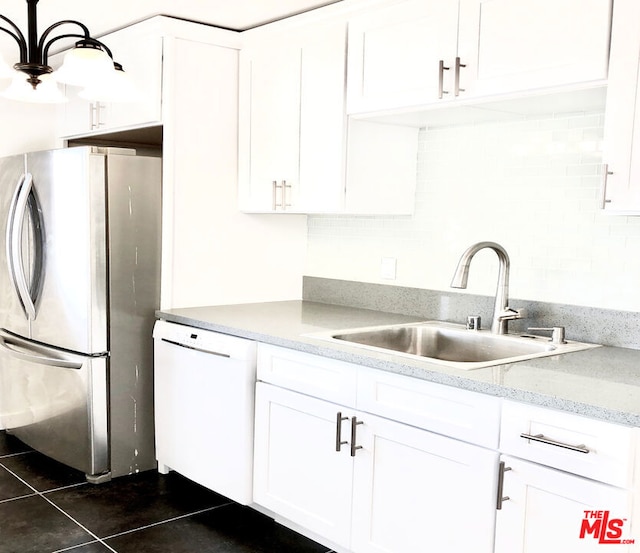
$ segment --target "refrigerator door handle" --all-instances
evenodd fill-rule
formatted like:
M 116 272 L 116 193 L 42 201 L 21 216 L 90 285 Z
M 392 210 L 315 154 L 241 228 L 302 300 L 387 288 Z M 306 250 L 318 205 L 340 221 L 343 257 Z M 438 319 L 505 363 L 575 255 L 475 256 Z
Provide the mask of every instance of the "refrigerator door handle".
M 35 305 L 31 295 L 24 269 L 22 245 L 22 229 L 33 182 L 32 173 L 26 173 L 21 178 L 16 188 L 10 211 L 7 235 L 7 250 L 11 276 L 15 288 L 21 301 L 26 317 L 30 320 L 34 320 L 36 316 Z
M 0 336 L 0 352 L 21 360 L 33 363 L 61 368 L 68 369 L 81 369 L 83 365 L 80 363 L 74 361 L 70 361 L 54 357 L 50 357 L 22 352 L 12 348 L 10 345 L 21 345 L 18 343 L 13 344 L 6 336 Z
M 9 272 L 10 281 L 20 301 L 24 312 L 24 307 L 22 303 L 22 298 L 16 280 L 16 269 L 14 264 L 13 245 L 13 240 L 15 221 L 16 206 L 21 188 L 26 178 L 26 174 L 22 173 L 15 188 L 9 207 L 5 239 L 6 241 L 6 256 Z

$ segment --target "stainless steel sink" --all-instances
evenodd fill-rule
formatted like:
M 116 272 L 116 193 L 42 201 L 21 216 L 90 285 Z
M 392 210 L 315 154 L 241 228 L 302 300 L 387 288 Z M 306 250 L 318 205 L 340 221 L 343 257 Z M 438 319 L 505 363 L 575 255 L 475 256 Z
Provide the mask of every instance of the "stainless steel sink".
M 351 329 L 313 334 L 316 338 L 399 355 L 468 370 L 534 358 L 562 354 L 597 347 L 597 345 L 571 341 L 561 344 L 551 343 L 550 338 L 525 334 L 512 334 L 500 335 L 485 331 L 468 330 L 462 325 L 433 321 L 427 322 Z

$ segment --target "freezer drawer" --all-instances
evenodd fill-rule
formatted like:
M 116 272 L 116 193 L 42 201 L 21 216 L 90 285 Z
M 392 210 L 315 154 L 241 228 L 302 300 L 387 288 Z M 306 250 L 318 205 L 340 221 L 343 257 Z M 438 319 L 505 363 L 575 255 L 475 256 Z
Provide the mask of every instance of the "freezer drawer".
M 107 418 L 107 357 L 87 357 L 40 345 L 5 332 L 0 331 L 0 428 L 5 428 L 21 440 L 35 449 L 61 462 L 84 472 L 89 476 L 96 476 L 109 471 L 109 448 Z

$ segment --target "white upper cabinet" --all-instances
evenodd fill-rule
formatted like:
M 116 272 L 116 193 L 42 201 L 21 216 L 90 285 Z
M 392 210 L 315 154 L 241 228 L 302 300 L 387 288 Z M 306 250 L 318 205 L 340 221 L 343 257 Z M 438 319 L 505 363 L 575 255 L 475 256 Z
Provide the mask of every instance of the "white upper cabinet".
M 239 178 L 239 203 L 241 211 L 264 213 L 316 213 L 409 214 L 413 213 L 417 167 L 417 129 L 369 122 L 348 120 L 345 111 L 346 22 L 342 19 L 312 23 L 253 37 L 240 53 Z
M 311 212 L 340 210 L 343 199 L 343 138 L 345 126 L 344 108 L 346 28 L 345 23 L 309 25 L 303 32 L 295 31 L 257 41 L 242 50 L 240 57 L 240 206 L 244 212 Z
M 640 130 L 640 88 L 639 84 L 640 54 L 640 3 L 636 0 L 615 0 L 611 47 L 611 56 L 605 113 L 603 161 L 605 165 L 602 206 L 606 212 L 625 214 L 640 214 L 640 141 L 637 135 Z
M 114 60 L 122 65 L 125 72 L 136 88 L 137 96 L 133 101 L 121 102 L 93 102 L 79 97 L 80 88 L 68 85 L 65 90 L 69 101 L 63 106 L 64 112 L 62 126 L 60 132 L 61 136 L 71 136 L 85 134 L 89 132 L 107 130 L 160 123 L 162 118 L 162 66 L 163 52 L 162 37 L 159 32 L 135 25 L 99 39 L 106 44 L 113 54 Z
M 476 98 L 604 80 L 607 76 L 611 0 L 438 0 L 434 1 L 406 0 L 353 17 L 350 23 L 349 52 L 348 112 L 360 113 Z
M 407 0 L 384 8 L 366 11 L 349 21 L 348 96 L 348 111 L 352 113 L 421 104 L 438 100 L 440 96 L 440 82 L 442 82 L 442 98 L 452 96 L 450 75 L 455 71 L 451 64 L 455 61 L 457 44 L 458 0 L 437 0 L 426 2 L 422 0 Z
M 467 80 L 465 84 L 467 95 L 480 96 L 539 89 L 607 79 L 611 10 L 611 0 L 460 0 L 460 21 L 458 53 L 466 67 L 461 71 Z

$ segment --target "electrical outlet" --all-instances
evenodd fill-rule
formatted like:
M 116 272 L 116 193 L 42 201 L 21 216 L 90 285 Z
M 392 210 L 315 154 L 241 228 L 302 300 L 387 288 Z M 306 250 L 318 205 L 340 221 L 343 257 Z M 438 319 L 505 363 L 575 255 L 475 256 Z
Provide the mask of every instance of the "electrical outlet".
M 382 257 L 380 265 L 380 278 L 387 280 L 395 280 L 396 278 L 397 262 L 396 258 L 388 257 Z

